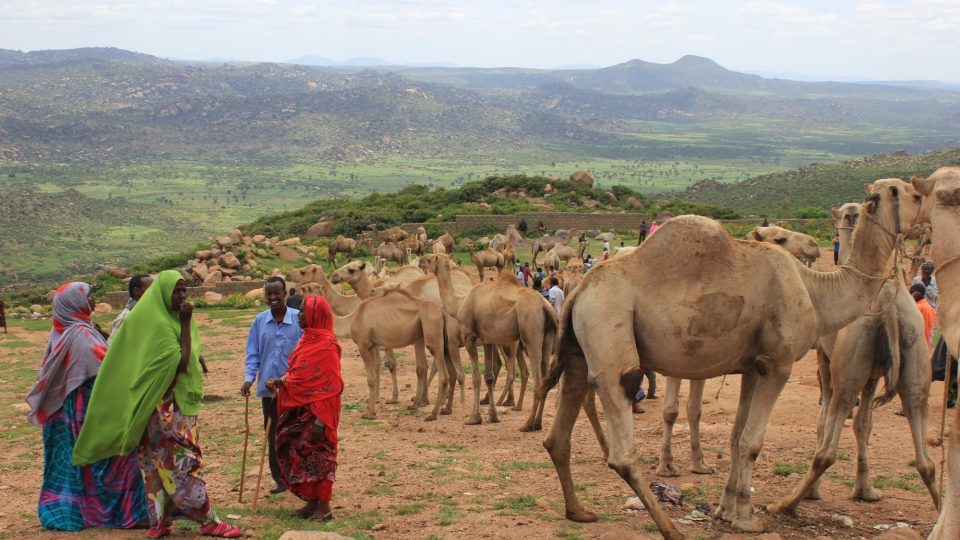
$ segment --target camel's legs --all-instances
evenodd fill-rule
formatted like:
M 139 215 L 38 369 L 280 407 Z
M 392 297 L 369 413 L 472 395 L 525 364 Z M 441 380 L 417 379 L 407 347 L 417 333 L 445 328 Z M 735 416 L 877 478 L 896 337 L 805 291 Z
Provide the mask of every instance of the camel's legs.
M 751 487 L 753 467 L 761 449 L 766 428 L 772 410 L 790 375 L 792 363 L 778 363 L 772 359 L 767 359 L 767 374 L 754 376 L 757 380 L 752 394 L 746 419 L 739 441 L 739 476 L 736 486 L 736 518 L 731 524 L 733 528 L 747 532 L 762 532 L 764 528 L 763 522 L 760 518 L 753 515 Z
M 597 520 L 597 515 L 584 509 L 576 493 L 570 467 L 571 436 L 581 405 L 585 408 L 590 407 L 596 412 L 595 402 L 588 405 L 587 401 L 593 402 L 593 391 L 588 394 L 587 369 L 586 362 L 582 356 L 571 356 L 567 361 L 563 372 L 557 399 L 556 415 L 550 431 L 543 443 L 553 462 L 559 478 L 564 497 L 566 518 L 578 522 L 592 522 Z
M 758 376 L 754 374 L 742 374 L 741 379 L 741 386 L 736 416 L 731 430 L 730 443 L 731 467 L 726 485 L 719 505 L 714 511 L 714 516 L 729 522 L 735 521 L 735 516 L 737 485 L 741 466 L 739 442 L 745 427 L 752 396 L 756 386 Z
M 820 408 L 817 421 L 817 449 L 823 444 L 824 428 L 830 403 L 833 395 L 832 380 L 830 369 L 830 361 L 825 352 L 821 347 L 817 347 L 818 375 L 818 379 L 820 390 Z M 821 497 L 820 492 L 820 488 L 822 477 L 818 477 L 812 484 L 810 488 L 804 496 L 804 498 L 812 500 L 819 500 Z
M 379 369 L 378 367 L 380 362 L 378 350 L 374 347 L 360 347 L 359 350 L 364 365 L 368 387 L 368 399 L 367 406 L 362 418 L 367 419 L 372 419 L 376 418 L 376 403 L 378 399 L 379 381 Z
M 960 537 L 960 496 L 945 496 L 939 519 L 930 534 L 927 540 L 953 540 Z M 960 407 L 956 407 L 954 414 L 953 424 L 950 430 L 949 440 L 943 442 L 948 445 L 947 453 L 944 485 L 956 489 L 960 484 L 960 467 L 955 466 L 960 463 Z
M 714 468 L 703 461 L 703 454 L 700 442 L 700 423 L 702 412 L 703 395 L 705 384 L 705 380 L 690 380 L 689 385 L 690 390 L 686 410 L 690 433 L 691 455 L 691 464 L 690 471 L 699 474 L 713 474 Z
M 397 362 L 393 349 L 385 349 L 385 359 L 384 364 L 390 372 L 392 387 L 391 399 L 385 402 L 387 404 L 394 404 L 399 403 L 397 372 Z
M 860 400 L 861 405 L 857 409 L 856 417 L 854 423 L 854 428 L 857 445 L 857 469 L 852 498 L 872 502 L 879 501 L 882 497 L 882 493 L 874 487 L 870 477 L 868 448 L 870 435 L 872 431 L 872 405 L 875 392 L 879 381 L 875 378 L 870 378 L 863 387 Z
M 516 405 L 511 409 L 515 411 L 522 411 L 522 408 L 529 377 L 529 371 L 526 356 L 523 351 L 523 348 L 518 348 L 517 355 L 517 364 L 519 368 L 521 380 L 519 396 Z
M 666 387 L 662 404 L 662 415 L 664 426 L 664 432 L 658 468 L 655 473 L 659 476 L 674 477 L 681 475 L 673 466 L 672 443 L 673 428 L 679 413 L 679 392 L 682 380 L 674 377 L 666 377 Z
M 497 402 L 497 406 L 513 406 L 515 402 L 513 389 L 516 376 L 517 358 L 516 356 L 517 348 L 516 344 L 508 346 L 498 346 L 497 348 L 502 357 L 505 358 L 506 376 L 505 384 L 501 394 Z
M 414 407 L 423 407 L 429 405 L 429 401 L 427 396 L 426 377 L 427 379 L 428 366 L 425 351 L 425 346 L 423 337 L 414 342 L 415 361 L 417 381 L 416 392 L 416 398 L 414 402 Z
M 525 350 L 529 356 L 529 366 L 533 379 L 534 388 L 540 388 L 542 380 L 542 375 L 546 370 L 545 364 L 553 349 L 554 333 L 540 334 L 531 331 L 529 335 L 523 335 L 525 330 L 521 326 L 521 332 Z M 542 430 L 542 415 L 545 403 L 544 398 L 538 398 L 535 394 L 530 415 L 524 425 L 519 430 L 523 432 Z
M 927 400 L 929 392 L 929 379 L 927 379 L 926 389 L 918 392 L 904 391 L 900 393 L 901 402 L 904 413 L 908 420 L 915 448 L 915 456 L 916 468 L 927 488 L 936 508 L 940 508 L 941 501 L 936 486 L 936 475 L 935 464 L 929 454 L 926 442 L 927 434 L 927 415 L 928 405 Z M 929 372 L 927 363 L 924 370 L 924 377 Z M 904 382 L 905 375 L 901 375 L 901 382 Z
M 472 371 L 473 395 L 473 403 L 470 417 L 464 422 L 468 425 L 478 425 L 482 423 L 482 419 L 479 412 L 480 408 L 480 383 L 479 362 L 477 348 L 477 341 L 475 336 L 470 335 L 465 337 L 465 347 L 470 357 Z
M 596 405 L 596 392 L 591 386 L 588 390 L 585 398 L 583 402 L 583 408 L 597 439 L 599 445 L 603 453 L 605 460 L 609 457 L 609 449 L 608 444 L 598 417 Z
M 491 362 L 485 352 L 485 371 L 489 369 L 494 369 L 494 380 L 499 378 L 501 368 L 503 367 L 501 362 Z M 488 391 L 480 400 L 480 405 L 486 405 L 490 404 L 491 395 Z M 498 346 L 493 346 L 492 353 L 495 358 L 499 361 L 500 347 Z
M 487 389 L 487 397 L 493 396 L 497 374 L 499 373 L 500 367 L 499 359 L 494 346 L 484 344 L 484 351 L 485 362 L 484 379 Z M 488 404 L 488 421 L 494 423 L 499 422 L 495 405 L 491 398 Z
M 445 345 L 443 335 L 442 319 L 438 319 L 432 327 L 424 322 L 423 327 L 425 344 L 433 357 L 433 363 L 440 375 L 439 387 L 434 407 L 430 415 L 424 419 L 428 421 L 435 420 L 443 403 L 449 408 L 452 403 L 452 391 L 449 387 L 452 380 L 451 376 L 452 366 L 448 366 L 447 356 L 445 354 Z M 429 386 L 425 387 L 425 392 L 429 392 Z

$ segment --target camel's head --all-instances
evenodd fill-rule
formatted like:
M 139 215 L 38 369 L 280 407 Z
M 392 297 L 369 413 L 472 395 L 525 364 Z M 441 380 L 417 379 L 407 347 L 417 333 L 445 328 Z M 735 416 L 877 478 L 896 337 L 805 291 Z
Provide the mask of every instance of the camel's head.
M 866 214 L 870 216 L 888 232 L 892 234 L 908 233 L 920 216 L 922 196 L 911 184 L 897 178 L 881 179 L 866 185 L 867 198 L 861 209 L 861 215 Z
M 301 268 L 289 271 L 286 276 L 286 281 L 296 283 L 314 283 L 319 281 L 325 277 L 322 267 L 315 264 L 311 264 Z
M 758 227 L 751 233 L 747 235 L 748 239 L 775 244 L 778 245 L 798 259 L 805 260 L 817 259 L 820 255 L 820 251 L 819 246 L 815 239 L 805 234 L 788 230 L 778 226 L 769 226 L 767 227 Z
M 333 272 L 330 277 L 330 281 L 335 284 L 343 282 L 354 283 L 361 279 L 365 279 L 367 275 L 367 263 L 362 261 L 352 261 Z
M 834 208 L 832 211 L 835 221 L 835 226 L 839 229 L 854 229 L 860 217 L 860 204 L 851 202 L 852 203 L 845 203 L 838 208 Z
M 418 228 L 417 226 L 416 233 L 418 235 L 425 235 L 426 233 L 425 229 L 423 226 L 419 226 Z
M 942 167 L 926 178 L 919 177 L 912 180 L 912 184 L 923 197 L 923 209 L 921 213 L 921 221 L 928 221 L 936 208 L 948 209 L 956 213 L 960 205 L 960 167 Z
M 450 261 L 448 256 L 444 254 L 426 254 L 420 260 L 419 268 L 426 273 L 437 275 L 443 267 L 449 268 L 450 264 Z

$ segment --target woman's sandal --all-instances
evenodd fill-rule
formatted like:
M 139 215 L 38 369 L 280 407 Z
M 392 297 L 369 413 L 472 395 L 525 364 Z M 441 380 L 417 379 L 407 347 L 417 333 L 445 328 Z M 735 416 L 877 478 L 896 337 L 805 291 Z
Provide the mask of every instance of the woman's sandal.
M 313 520 L 321 522 L 328 522 L 334 520 L 333 512 L 331 511 L 321 515 L 314 514 L 312 518 Z
M 242 530 L 238 527 L 222 521 L 217 522 L 213 522 L 201 525 L 199 531 L 203 535 L 224 538 L 236 538 L 242 536 Z
M 150 527 L 147 533 L 147 537 L 153 539 L 161 538 L 169 536 L 172 532 L 172 526 L 168 524 L 164 525 L 159 525 L 156 527 Z

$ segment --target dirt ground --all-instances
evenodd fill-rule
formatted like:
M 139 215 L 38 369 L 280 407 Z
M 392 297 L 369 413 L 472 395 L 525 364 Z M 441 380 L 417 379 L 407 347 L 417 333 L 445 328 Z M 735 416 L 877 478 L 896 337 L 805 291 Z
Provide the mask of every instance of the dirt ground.
M 501 409 L 501 423 L 465 426 L 466 406 L 457 402 L 453 415 L 428 423 L 422 420 L 427 411 L 406 408 L 415 387 L 412 348 L 400 352 L 400 405 L 378 404 L 378 420 L 360 419 L 367 392 L 361 361 L 353 342 L 343 342 L 344 411 L 341 423 L 341 453 L 334 498 L 336 521 L 323 525 L 288 517 L 300 502 L 290 494 L 262 498 L 257 513 L 251 507 L 261 443 L 259 402 L 251 402 L 250 417 L 254 432 L 249 441 L 245 505 L 237 502 L 244 429 L 244 399 L 239 395 L 246 332 L 255 311 L 206 310 L 198 312 L 204 351 L 211 369 L 206 384 L 205 407 L 201 414 L 201 434 L 209 491 L 219 515 L 242 526 L 250 537 L 275 538 L 288 529 L 326 530 L 360 538 L 595 538 L 606 532 L 656 531 L 646 512 L 625 512 L 622 505 L 632 494 L 627 485 L 606 465 L 586 419 L 581 415 L 573 437 L 573 475 L 580 498 L 601 517 L 596 524 L 578 524 L 564 520 L 562 496 L 556 474 L 542 443 L 546 433 L 519 432 L 531 403 L 528 395 L 524 413 Z M 874 478 L 885 494 L 879 503 L 856 502 L 849 497 L 857 462 L 852 427 L 844 430 L 839 458 L 822 483 L 823 500 L 802 502 L 796 517 L 768 515 L 761 507 L 789 493 L 810 460 L 814 448 L 818 393 L 815 359 L 812 351 L 796 364 L 792 376 L 772 415 L 754 477 L 754 505 L 771 530 L 790 540 L 824 535 L 836 539 L 872 538 L 880 532 L 873 526 L 905 522 L 926 536 L 938 516 L 912 465 L 913 448 L 906 419 L 893 414 L 900 408 L 898 400 L 876 410 L 869 455 Z M 41 433 L 25 421 L 23 399 L 35 378 L 49 323 L 12 321 L 9 335 L 0 335 L 0 396 L 3 400 L 0 415 L 0 537 L 67 538 L 79 535 L 45 532 L 38 526 L 36 505 L 43 465 Z M 729 469 L 728 437 L 739 393 L 739 376 L 707 382 L 702 424 L 702 439 L 708 461 L 717 466 L 716 474 L 701 476 L 685 473 L 680 478 L 660 479 L 653 474 L 663 432 L 660 401 L 644 402 L 647 413 L 635 416 L 635 443 L 650 467 L 647 481 L 662 480 L 688 489 L 688 499 L 716 506 Z M 679 527 L 693 538 L 712 538 L 730 530 L 723 522 L 710 520 L 681 523 Z M 682 400 L 681 417 L 675 429 L 675 457 L 680 470 L 689 466 L 689 440 Z M 932 384 L 929 423 L 930 434 L 938 434 L 943 384 Z M 146 531 L 84 531 L 80 538 L 143 538 Z M 681 508 L 666 508 L 675 522 L 686 517 L 694 507 L 687 503 Z M 196 528 L 180 520 L 173 537 L 193 537 Z M 552 425 L 554 392 L 545 409 L 545 431 Z M 834 514 L 852 517 L 853 527 L 843 527 Z M 382 377 L 381 398 L 389 393 L 389 377 Z M 939 467 L 940 449 L 931 452 Z M 263 491 L 274 486 L 266 479 Z

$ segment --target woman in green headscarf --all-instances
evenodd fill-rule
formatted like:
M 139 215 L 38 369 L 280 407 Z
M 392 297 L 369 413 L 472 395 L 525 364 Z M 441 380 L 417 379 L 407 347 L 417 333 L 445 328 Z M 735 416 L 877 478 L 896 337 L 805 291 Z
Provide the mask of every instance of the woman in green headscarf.
M 241 536 L 241 530 L 220 520 L 212 510 L 205 486 L 198 436 L 198 415 L 203 393 L 203 370 L 201 366 L 199 333 L 192 315 L 193 307 L 186 299 L 186 283 L 178 271 L 165 271 L 160 273 L 120 328 L 107 352 L 92 392 L 86 418 L 73 452 L 74 463 L 80 465 L 138 450 L 147 493 L 151 538 L 167 537 L 172 531 L 171 511 L 175 506 L 187 517 L 199 523 L 203 535 L 231 538 Z

